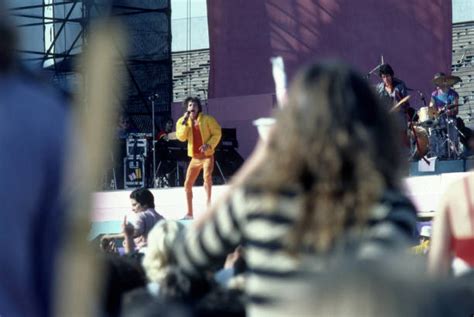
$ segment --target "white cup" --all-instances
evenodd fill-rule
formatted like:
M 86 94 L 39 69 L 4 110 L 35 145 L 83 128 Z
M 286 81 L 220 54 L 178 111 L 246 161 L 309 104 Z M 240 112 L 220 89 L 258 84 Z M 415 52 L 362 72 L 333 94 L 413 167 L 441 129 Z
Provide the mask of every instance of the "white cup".
M 253 125 L 256 126 L 260 137 L 263 141 L 267 141 L 271 128 L 275 123 L 275 118 L 269 117 L 263 117 L 265 118 L 260 118 L 253 121 Z

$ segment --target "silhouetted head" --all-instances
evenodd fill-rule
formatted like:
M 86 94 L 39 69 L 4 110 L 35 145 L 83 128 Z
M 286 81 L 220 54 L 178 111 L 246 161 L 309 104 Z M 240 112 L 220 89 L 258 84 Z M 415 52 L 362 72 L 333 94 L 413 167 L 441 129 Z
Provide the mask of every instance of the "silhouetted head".
M 16 56 L 15 50 L 17 46 L 17 34 L 15 26 L 11 20 L 5 4 L 3 1 L 0 4 L 0 72 L 8 72 L 14 67 Z

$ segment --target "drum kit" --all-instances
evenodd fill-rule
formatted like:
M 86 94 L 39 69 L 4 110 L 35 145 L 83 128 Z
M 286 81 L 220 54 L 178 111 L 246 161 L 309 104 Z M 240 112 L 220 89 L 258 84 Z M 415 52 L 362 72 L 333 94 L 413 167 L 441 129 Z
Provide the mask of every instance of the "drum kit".
M 419 108 L 414 117 L 409 120 L 407 133 L 410 147 L 409 160 L 417 160 L 435 157 L 446 160 L 451 159 L 459 159 L 463 153 L 462 145 L 459 141 L 459 138 L 462 133 L 457 126 L 456 117 L 449 114 L 449 111 L 458 105 L 447 105 L 441 108 L 425 106 Z M 461 80 L 456 76 L 446 76 L 442 78 L 443 83 L 434 81 L 437 86 L 444 85 L 452 86 Z M 390 109 L 390 112 L 395 112 L 406 102 L 410 99 L 410 94 L 402 99 Z

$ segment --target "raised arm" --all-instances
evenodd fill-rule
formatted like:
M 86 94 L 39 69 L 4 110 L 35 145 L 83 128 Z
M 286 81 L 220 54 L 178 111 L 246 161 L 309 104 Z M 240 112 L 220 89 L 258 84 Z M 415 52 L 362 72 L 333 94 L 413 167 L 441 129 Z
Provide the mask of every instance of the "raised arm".
M 135 244 L 133 239 L 134 233 L 134 228 L 131 224 L 127 222 L 127 217 L 125 216 L 122 224 L 121 225 L 123 235 L 124 239 L 124 245 L 125 253 L 131 253 L 135 248 Z
M 224 203 L 220 204 L 217 211 L 209 218 L 198 226 L 191 227 L 183 239 L 178 240 L 174 249 L 175 254 L 178 264 L 188 275 L 196 277 L 202 276 L 209 270 L 216 270 L 222 267 L 228 254 L 232 252 L 242 242 L 241 219 L 241 215 L 238 210 L 239 203 L 235 202 L 242 198 L 240 190 Z
M 188 140 L 189 134 L 191 127 L 189 123 L 189 116 L 186 112 L 183 116 L 178 119 L 176 123 L 176 137 L 179 141 L 184 142 Z

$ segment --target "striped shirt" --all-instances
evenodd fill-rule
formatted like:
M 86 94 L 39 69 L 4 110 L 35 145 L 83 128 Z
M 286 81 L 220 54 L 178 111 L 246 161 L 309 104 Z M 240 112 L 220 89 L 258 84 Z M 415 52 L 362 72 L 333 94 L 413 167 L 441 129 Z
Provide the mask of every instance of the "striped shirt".
M 210 220 L 197 229 L 191 229 L 184 240 L 180 241 L 175 249 L 177 259 L 179 264 L 186 273 L 192 276 L 204 275 L 206 269 L 216 270 L 221 268 L 228 253 L 232 252 L 238 245 L 243 245 L 245 257 L 248 266 L 246 286 L 246 292 L 249 299 L 247 310 L 249 316 L 278 316 L 279 308 L 288 296 L 288 291 L 294 288 L 295 292 L 304 280 L 299 273 L 309 270 L 316 271 L 325 264 L 313 253 L 303 253 L 296 256 L 289 255 L 284 246 L 289 230 L 300 216 L 303 205 L 302 196 L 295 190 L 283 190 L 276 195 L 272 193 L 256 189 L 244 188 L 246 189 L 236 189 L 226 203 L 222 204 Z M 416 225 L 416 213 L 411 203 L 399 194 L 386 193 L 374 210 L 369 226 L 374 227 L 390 225 L 407 237 L 414 236 Z M 387 240 L 384 235 L 375 233 L 373 238 L 379 241 Z

